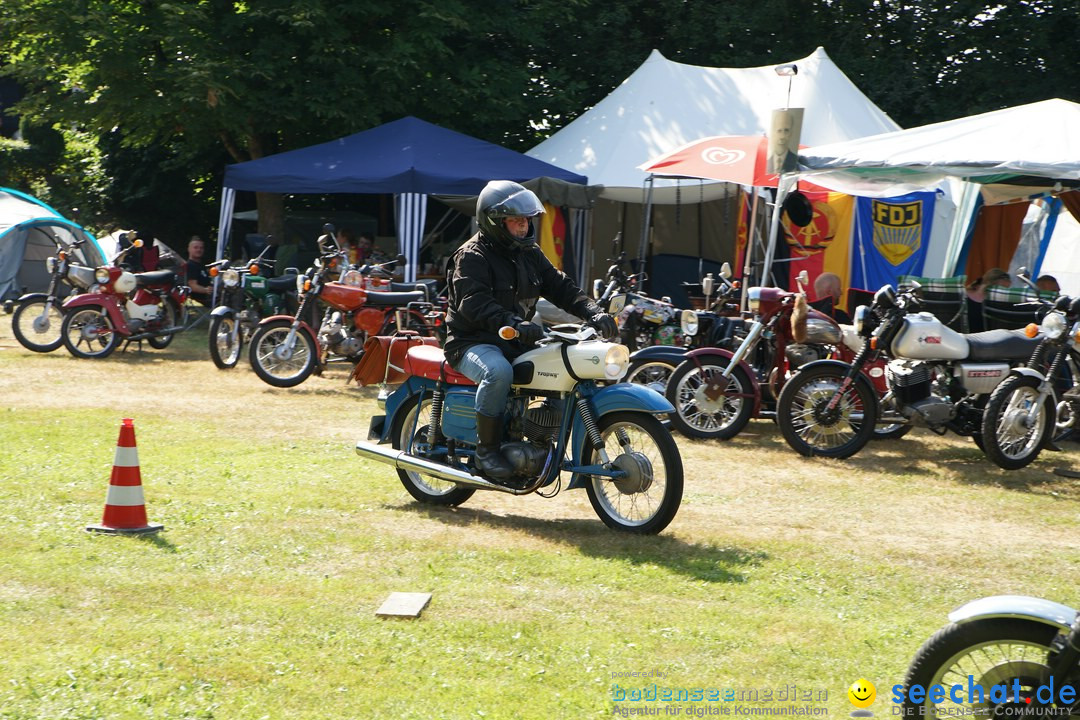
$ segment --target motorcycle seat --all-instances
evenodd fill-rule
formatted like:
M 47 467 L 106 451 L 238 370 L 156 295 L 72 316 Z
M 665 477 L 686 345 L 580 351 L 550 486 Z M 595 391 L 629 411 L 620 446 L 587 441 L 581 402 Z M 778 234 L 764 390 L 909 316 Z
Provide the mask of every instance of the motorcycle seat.
M 400 306 L 404 306 L 412 302 L 423 302 L 427 300 L 423 291 L 411 291 L 409 292 L 369 292 L 366 297 L 365 304 L 369 305 L 384 306 L 393 305 Z
M 403 368 L 406 374 L 433 380 L 441 379 L 451 385 L 476 385 L 472 380 L 453 369 L 446 361 L 442 348 L 431 345 L 422 345 L 408 348 Z
M 283 293 L 296 290 L 296 275 L 284 276 L 269 278 L 267 282 L 267 287 L 269 291 L 277 293 Z
M 162 270 L 158 271 L 152 271 L 135 274 L 138 287 L 169 285 L 174 285 L 176 280 L 176 275 L 175 271 L 169 270 Z
M 1042 338 L 1028 338 L 1022 330 L 1014 330 L 996 329 L 987 331 L 965 335 L 969 348 L 968 360 L 981 361 L 1023 360 L 1029 359 Z

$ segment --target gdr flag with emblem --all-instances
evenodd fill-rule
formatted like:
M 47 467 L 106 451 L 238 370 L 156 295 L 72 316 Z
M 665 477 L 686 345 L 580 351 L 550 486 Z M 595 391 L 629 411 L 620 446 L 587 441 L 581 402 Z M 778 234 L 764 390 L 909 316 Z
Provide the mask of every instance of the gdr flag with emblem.
M 856 205 L 856 220 L 852 246 L 851 267 L 851 287 L 875 290 L 887 284 L 895 285 L 899 275 L 921 275 L 926 257 L 934 214 L 935 192 L 919 192 L 890 198 L 858 198 Z

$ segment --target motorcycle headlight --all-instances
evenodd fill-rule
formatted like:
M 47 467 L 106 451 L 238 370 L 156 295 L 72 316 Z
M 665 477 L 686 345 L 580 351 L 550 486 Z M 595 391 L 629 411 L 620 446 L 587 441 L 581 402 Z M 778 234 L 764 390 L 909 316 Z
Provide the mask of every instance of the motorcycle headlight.
M 629 362 L 629 351 L 626 346 L 619 344 L 614 344 L 607 352 L 604 359 L 605 365 L 605 376 L 609 379 L 616 380 L 624 376 L 628 368 Z
M 95 279 L 97 283 L 103 284 L 107 283 L 109 279 L 109 272 L 107 268 L 102 267 L 95 270 Z
M 752 287 L 747 290 L 748 310 L 754 314 L 758 313 L 760 306 L 761 293 L 762 287 Z
M 698 314 L 692 310 L 682 310 L 680 316 L 680 323 L 683 335 L 695 336 L 699 328 Z
M 238 286 L 240 282 L 240 275 L 237 270 L 230 268 L 221 274 L 222 281 L 226 287 L 232 288 Z
M 593 286 L 592 290 L 594 299 L 599 299 L 603 293 L 604 287 L 604 281 L 598 278 L 594 279 Z
M 1067 324 L 1063 315 L 1057 312 L 1049 312 L 1040 324 L 1040 330 L 1047 338 L 1054 339 L 1060 338 L 1067 328 Z
M 57 258 L 50 255 L 45 261 L 47 271 L 50 275 L 54 273 L 56 269 L 57 265 Z
M 867 334 L 871 329 L 871 323 L 870 308 L 865 305 L 859 305 L 855 310 L 853 321 L 853 325 L 855 330 L 858 335 L 863 336 Z
M 305 274 L 298 274 L 296 280 L 296 288 L 298 293 L 304 292 L 306 284 L 308 279 Z
M 1070 331 L 1070 335 L 1074 344 L 1080 345 L 1080 320 L 1073 325 Z

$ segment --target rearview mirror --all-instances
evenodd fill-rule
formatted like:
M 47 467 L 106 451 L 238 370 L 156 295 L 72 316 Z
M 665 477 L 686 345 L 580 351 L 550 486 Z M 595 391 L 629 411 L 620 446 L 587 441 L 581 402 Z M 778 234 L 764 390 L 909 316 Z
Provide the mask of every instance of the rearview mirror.
M 809 280 L 808 274 L 806 270 L 801 270 L 797 277 L 799 284 L 804 286 L 808 284 Z
M 707 297 L 713 293 L 715 281 L 711 272 L 702 280 L 702 288 L 703 294 Z
M 725 261 L 722 265 L 720 272 L 721 277 L 725 279 L 729 279 L 732 277 L 733 273 L 730 263 Z

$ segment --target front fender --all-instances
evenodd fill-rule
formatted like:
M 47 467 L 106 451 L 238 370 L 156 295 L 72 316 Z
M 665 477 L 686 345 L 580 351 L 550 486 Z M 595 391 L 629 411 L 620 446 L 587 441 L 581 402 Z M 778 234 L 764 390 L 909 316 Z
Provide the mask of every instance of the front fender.
M 72 309 L 87 306 L 100 306 L 105 310 L 116 329 L 121 335 L 130 335 L 131 332 L 116 296 L 111 294 L 97 293 L 87 293 L 71 296 L 62 304 L 65 313 Z
M 589 399 L 593 407 L 596 419 L 598 423 L 604 415 L 621 411 L 639 412 L 657 416 L 671 413 L 676 410 L 664 396 L 645 386 L 636 384 L 620 383 L 599 388 Z M 571 432 L 572 456 L 576 462 L 581 460 L 586 437 L 586 432 L 580 413 L 575 412 Z M 583 487 L 585 479 L 581 475 L 575 473 L 567 489 Z
M 219 305 L 210 312 L 211 317 L 230 317 L 236 315 L 236 310 L 230 306 L 226 305 Z
M 798 372 L 814 368 L 826 366 L 832 367 L 842 375 L 846 375 L 852 365 L 843 361 L 828 359 L 813 361 L 800 367 Z M 880 394 L 873 384 L 864 372 L 861 372 L 856 375 L 855 381 L 865 385 L 876 399 L 880 399 Z
M 319 343 L 317 334 L 310 325 L 303 321 L 299 321 L 298 326 L 298 332 L 303 332 L 310 336 L 313 341 L 316 348 L 321 352 L 321 344 Z M 266 317 L 259 321 L 258 328 L 270 323 L 283 320 L 287 321 L 290 325 L 295 321 L 295 316 L 284 314 L 279 314 Z
M 34 301 L 46 301 L 49 297 L 47 293 L 27 293 L 18 298 L 17 303 L 22 303 Z
M 643 361 L 664 361 L 676 365 L 682 362 L 687 353 L 686 349 L 674 346 L 654 345 L 637 350 L 630 355 L 630 362 Z
M 1070 629 L 1078 614 L 1076 610 L 1062 604 L 1047 600 L 1028 596 L 1010 595 L 1000 595 L 983 598 L 970 602 L 951 612 L 948 617 L 951 622 L 959 624 L 990 618 L 1011 618 L 1032 620 L 1064 630 Z

